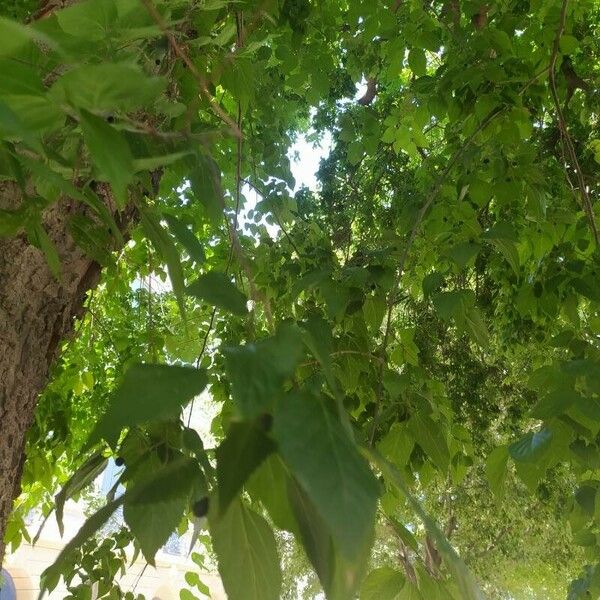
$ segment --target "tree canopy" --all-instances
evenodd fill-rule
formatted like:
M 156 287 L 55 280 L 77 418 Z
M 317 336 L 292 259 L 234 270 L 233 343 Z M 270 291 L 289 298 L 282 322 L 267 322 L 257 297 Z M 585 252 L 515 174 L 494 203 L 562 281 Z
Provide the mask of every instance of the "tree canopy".
M 598 214 L 600 146 L 600 2 L 596 0 L 393 0 L 90 0 L 67 2 L 5 2 L 0 9 L 0 238 L 25 242 L 60 288 L 69 280 L 65 238 L 102 274 L 76 290 L 88 294 L 71 336 L 55 341 L 59 348 L 27 434 L 26 458 L 12 515 L 0 530 L 9 549 L 28 538 L 24 517 L 34 508 L 61 520 L 65 499 L 79 496 L 112 457 L 118 460 L 123 495 L 111 492 L 43 577 L 45 591 L 64 579 L 73 598 L 88 598 L 90 584 L 99 583 L 99 598 L 134 598 L 113 581 L 131 543 L 149 564 L 174 531 L 192 530 L 215 561 L 230 600 L 271 600 L 324 595 L 333 600 L 600 598 L 600 292 Z M 319 167 L 317 189 L 296 188 L 288 151 L 299 135 L 314 143 L 330 135 L 332 148 Z M 214 448 L 204 442 L 187 417 L 196 398 L 206 391 L 219 410 L 211 425 Z M 126 525 L 112 534 L 102 527 L 121 506 Z M 7 430 L 8 400 L 0 395 L 0 438 Z M 4 291 L 18 284 L 14 277 L 0 279 Z

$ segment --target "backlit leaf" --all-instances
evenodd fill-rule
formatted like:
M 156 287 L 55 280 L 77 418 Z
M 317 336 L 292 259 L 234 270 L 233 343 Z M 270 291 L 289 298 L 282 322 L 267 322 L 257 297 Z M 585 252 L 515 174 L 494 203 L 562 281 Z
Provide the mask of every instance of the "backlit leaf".
M 291 393 L 282 399 L 275 414 L 273 434 L 279 446 L 279 452 L 329 528 L 340 552 L 350 560 L 354 559 L 370 537 L 373 526 L 377 498 L 379 494 L 378 485 L 368 466 L 336 418 L 330 411 L 323 401 L 307 394 Z
M 275 336 L 240 346 L 223 348 L 226 371 L 231 381 L 234 401 L 239 414 L 246 418 L 254 418 L 271 409 L 277 397 L 282 394 L 282 383 L 293 374 L 302 353 L 302 344 L 299 331 L 290 325 L 282 325 Z
M 279 600 L 282 578 L 274 534 L 266 521 L 259 515 L 238 500 L 231 504 L 224 516 L 212 520 L 210 528 L 214 549 L 217 555 L 219 572 L 229 600 Z
M 214 271 L 212 271 L 202 275 L 188 286 L 186 290 L 188 295 L 192 296 L 205 301 L 214 306 L 225 309 L 234 314 L 242 316 L 248 313 L 247 304 L 247 299 L 235 286 L 226 274 Z
M 205 371 L 186 367 L 162 365 L 138 364 L 129 368 L 116 392 L 112 395 L 106 412 L 100 419 L 89 439 L 88 447 L 104 438 L 113 446 L 123 428 L 151 421 L 156 421 L 176 416 L 184 405 L 203 391 L 208 381 Z
M 364 581 L 361 587 L 360 600 L 395 600 L 397 597 L 405 582 L 405 578 L 402 573 L 390 567 L 380 567 L 370 572 Z
M 127 203 L 127 187 L 133 179 L 133 158 L 126 140 L 115 128 L 99 117 L 85 110 L 81 110 L 81 124 L 83 136 L 93 161 L 102 176 L 110 183 L 116 198 L 122 207 Z
M 246 423 L 234 423 L 230 427 L 224 440 L 216 450 L 217 466 L 217 479 L 219 487 L 219 502 L 221 513 L 225 512 L 248 478 L 255 470 L 275 449 L 275 444 L 257 425 Z

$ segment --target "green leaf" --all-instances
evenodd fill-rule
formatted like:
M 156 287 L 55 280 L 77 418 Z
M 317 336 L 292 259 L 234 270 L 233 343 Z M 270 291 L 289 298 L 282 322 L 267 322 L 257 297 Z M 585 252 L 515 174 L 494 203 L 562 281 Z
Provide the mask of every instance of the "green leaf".
M 65 545 L 53 564 L 41 574 L 39 600 L 50 588 L 50 582 L 57 582 L 61 574 L 67 572 L 67 565 L 75 550 L 79 549 L 85 542 L 91 539 L 106 522 L 119 506 L 127 502 L 152 504 L 179 497 L 183 488 L 190 485 L 194 478 L 193 470 L 196 465 L 189 459 L 180 459 L 148 475 L 133 485 L 120 497 L 108 503 L 87 519 L 76 535 Z
M 123 428 L 151 421 L 157 421 L 177 416 L 182 406 L 201 393 L 206 386 L 208 379 L 205 371 L 187 367 L 145 364 L 139 364 L 129 368 L 116 392 L 111 396 L 107 410 L 98 423 L 90 436 L 87 444 L 87 448 L 104 438 L 113 446 Z
M 371 331 L 375 334 L 379 331 L 386 311 L 387 305 L 384 298 L 378 295 L 373 296 L 367 296 L 363 305 L 363 312 L 365 320 Z
M 439 272 L 435 271 L 424 277 L 422 284 L 423 294 L 425 299 L 429 298 L 433 293 L 438 292 L 445 282 L 445 278 L 443 274 Z
M 259 500 L 266 509 L 276 527 L 297 534 L 298 526 L 293 515 L 288 499 L 288 484 L 290 479 L 285 466 L 278 455 L 272 453 L 256 470 L 247 481 L 246 488 L 253 500 Z
M 163 214 L 163 216 L 168 225 L 171 232 L 179 242 L 185 248 L 189 255 L 196 263 L 201 264 L 207 260 L 202 245 L 194 234 L 181 219 L 169 214 Z
M 516 244 L 518 238 L 513 228 L 509 223 L 504 222 L 499 222 L 482 236 L 496 246 L 506 259 L 512 268 L 515 274 L 519 275 L 520 269 L 520 259 Z
M 297 364 L 302 354 L 302 344 L 298 329 L 289 325 L 282 325 L 275 336 L 241 346 L 224 348 L 225 367 L 232 386 L 232 394 L 238 413 L 245 418 L 255 418 L 271 409 L 276 399 L 282 392 L 282 387 L 285 379 L 293 375 Z
M 426 75 L 427 69 L 427 61 L 426 56 L 424 50 L 417 48 L 413 48 L 409 51 L 408 60 L 408 64 L 412 72 L 418 77 Z
M 205 301 L 212 305 L 229 311 L 237 315 L 243 316 L 248 313 L 247 304 L 247 298 L 239 291 L 226 274 L 214 271 L 211 271 L 202 275 L 188 286 L 186 290 L 187 294 L 194 297 Z
M 30 26 L 26 26 L 10 19 L 0 17 L 0 58 L 15 55 L 27 45 L 30 41 L 35 40 L 42 42 L 50 49 L 57 49 L 56 44 L 49 38 L 40 32 Z
M 419 596 L 416 597 L 422 600 L 449 600 L 454 597 L 458 600 L 458 599 L 450 593 L 445 584 L 444 579 L 435 578 L 427 572 L 423 565 L 417 564 L 418 590 Z M 402 598 L 401 594 L 398 598 Z
M 145 171 L 152 171 L 175 163 L 192 153 L 189 151 L 181 151 L 157 156 L 137 157 L 134 160 L 134 169 L 136 172 Z M 164 215 L 166 220 L 167 215 Z
M 55 245 L 40 222 L 35 222 L 27 225 L 27 230 L 28 238 L 31 243 L 42 251 L 52 274 L 58 280 L 60 280 L 61 274 L 61 267 L 60 258 Z
M 294 300 L 299 296 L 301 292 L 312 289 L 316 286 L 329 278 L 331 273 L 330 269 L 317 269 L 309 272 L 295 281 L 294 282 L 290 294 L 292 299 Z
M 381 567 L 375 569 L 368 574 L 361 587 L 360 596 L 360 600 L 395 600 L 406 581 L 404 575 L 398 571 L 389 567 Z
M 2 79 L 0 79 L 0 96 L 5 97 L 15 95 L 43 96 L 45 92 L 43 83 L 37 69 L 33 67 L 14 60 L 0 58 L 0 69 L 3 75 Z M 26 28 L 25 36 L 30 31 Z M 6 38 L 2 38 L 2 42 L 7 41 Z M 22 27 L 20 24 L 16 26 Z
M 454 260 L 460 268 L 465 268 L 468 264 L 473 262 L 475 258 L 481 250 L 481 246 L 479 244 L 468 242 L 464 242 L 455 245 L 447 252 L 448 256 Z
M 77 200 L 90 207 L 101 220 L 105 226 L 107 231 L 116 239 L 119 244 L 123 244 L 124 241 L 118 226 L 115 221 L 113 216 L 103 201 L 100 200 L 97 195 L 90 190 L 81 190 L 77 188 L 70 182 L 54 171 L 44 163 L 21 155 L 19 159 L 27 168 L 32 174 L 34 181 L 42 181 L 67 197 Z
M 123 503 L 124 497 L 123 496 L 104 506 L 86 520 L 75 536 L 66 544 L 52 565 L 43 571 L 40 578 L 40 589 L 38 600 L 40 600 L 49 589 L 49 581 L 57 581 L 59 577 L 66 569 L 66 564 L 73 552 L 81 546 L 97 532 L 106 522 L 120 505 Z
M 105 113 L 112 114 L 116 111 L 130 112 L 140 107 L 149 105 L 160 93 L 164 88 L 166 82 L 159 78 L 147 76 L 137 65 L 119 63 L 102 62 L 98 64 L 88 64 L 77 66 L 63 75 L 55 82 L 50 91 L 50 96 L 58 105 L 67 103 L 79 110 L 83 110 L 101 114 Z M 137 169 L 132 162 L 132 174 Z M 138 163 L 138 167 L 144 165 Z
M 335 564 L 333 541 L 326 524 L 307 495 L 295 480 L 289 479 L 287 492 L 294 516 L 298 524 L 300 540 L 309 559 L 315 570 L 324 589 L 329 595 L 333 587 Z
M 185 301 L 185 284 L 183 270 L 178 252 L 171 237 L 161 224 L 158 215 L 152 210 L 144 206 L 140 206 L 141 222 L 146 234 L 167 265 L 169 276 L 181 315 L 184 321 L 186 320 Z
M 464 297 L 461 291 L 453 291 L 449 292 L 443 292 L 434 296 L 433 301 L 436 310 L 440 317 L 445 320 L 448 321 L 461 315 L 464 311 Z
M 481 312 L 477 307 L 471 306 L 465 311 L 464 318 L 465 326 L 471 337 L 476 343 L 482 347 L 487 347 L 489 344 L 489 333 Z
M 274 534 L 266 521 L 238 500 L 233 502 L 223 517 L 210 520 L 210 530 L 214 549 L 217 555 L 219 572 L 229 600 L 279 600 L 282 580 L 278 554 Z
M 397 597 L 397 600 L 425 600 L 419 591 L 417 585 L 407 580 Z M 431 600 L 433 599 L 427 598 L 427 600 Z
M 133 181 L 133 158 L 129 147 L 124 137 L 115 129 L 104 120 L 82 109 L 80 121 L 84 138 L 92 159 L 101 175 L 109 181 L 116 199 L 120 206 L 124 207 L 127 201 L 127 186 Z
M 288 497 L 294 513 L 295 519 L 298 524 L 299 538 L 306 553 L 317 574 L 329 600 L 345 600 L 355 597 L 355 593 L 367 565 L 372 540 L 369 538 L 352 561 L 348 560 L 338 551 L 326 524 L 307 495 L 296 481 L 290 478 L 288 485 Z
M 74 36 L 83 38 L 89 41 L 99 41 L 105 39 L 112 29 L 117 18 L 117 13 L 115 0 L 87 0 L 78 3 L 63 10 L 57 11 L 57 19 L 60 26 L 64 32 Z
M 549 449 L 552 439 L 552 431 L 545 427 L 536 432 L 529 432 L 518 441 L 509 446 L 509 452 L 511 457 L 518 462 L 529 463 L 533 463 L 539 460 Z
M 217 478 L 219 489 L 219 504 L 221 515 L 225 512 L 248 478 L 267 457 L 275 451 L 275 444 L 259 427 L 251 423 L 234 423 L 230 426 L 225 439 L 216 450 L 217 466 Z
M 63 515 L 65 502 L 74 497 L 94 481 L 104 470 L 109 460 L 101 454 L 97 453 L 92 456 L 78 468 L 64 485 L 55 497 L 56 518 L 61 538 L 64 534 Z
M 8 105 L 4 101 L 0 100 L 0 136 L 6 140 L 17 141 L 21 140 L 30 147 L 34 149 L 39 149 L 39 143 L 35 131 L 23 121 L 19 115 Z
M 378 449 L 386 458 L 394 463 L 397 467 L 402 469 L 407 465 L 414 446 L 414 439 L 408 430 L 405 423 L 393 423 L 388 432 L 378 445 Z
M 0 56 L 5 56 L 13 54 L 24 46 L 30 41 L 31 37 L 26 27 L 20 24 L 0 16 Z
M 210 598 L 211 596 L 209 588 L 200 580 L 198 573 L 194 572 L 187 572 L 185 575 L 185 580 L 188 585 L 196 587 L 201 593 Z M 181 589 L 180 594 L 188 590 Z M 181 599 L 183 600 L 183 595 Z M 193 599 L 194 598 L 192 594 Z
M 219 224 L 223 217 L 223 211 L 224 207 L 223 194 L 220 181 L 221 175 L 218 165 L 210 156 L 198 155 L 196 164 L 191 171 L 189 178 L 194 197 L 205 207 L 209 219 L 215 224 Z
M 412 549 L 415 553 L 419 553 L 419 546 L 417 541 L 414 535 L 401 523 L 393 516 L 388 516 L 388 520 L 393 527 L 395 532 L 398 536 L 404 543 L 408 547 Z
M 579 40 L 575 37 L 573 35 L 563 34 L 560 39 L 559 47 L 560 51 L 563 55 L 571 55 L 576 51 L 579 46 Z
M 75 214 L 68 220 L 68 228 L 71 235 L 76 244 L 90 257 L 97 261 L 100 265 L 105 266 L 111 263 L 111 256 L 110 252 L 111 244 L 111 237 L 107 229 L 94 222 L 93 220 L 83 215 Z
M 468 332 L 473 339 L 481 346 L 487 346 L 489 342 L 489 335 L 484 321 L 480 311 L 475 305 L 475 298 L 474 293 L 470 290 L 456 290 L 454 291 L 440 293 L 434 296 L 433 301 L 436 310 L 442 319 L 447 321 L 454 320 L 459 330 Z
M 450 454 L 444 433 L 440 425 L 427 415 L 417 412 L 412 415 L 408 422 L 408 426 L 416 442 L 425 452 L 436 466 L 443 472 L 447 471 L 450 461 Z
M 213 474 L 214 470 L 209 460 L 201 438 L 196 430 L 185 426 L 182 433 L 182 437 L 183 447 L 194 455 L 201 465 L 207 476 Z
M 151 473 L 133 482 L 132 490 L 125 498 L 123 513 L 124 519 L 139 543 L 142 553 L 149 564 L 153 565 L 156 552 L 165 544 L 172 533 L 176 529 L 189 505 L 192 491 L 196 482 L 201 476 L 197 463 L 189 458 L 182 458 L 174 461 L 165 467 L 161 476 Z
M 341 553 L 349 560 L 354 559 L 371 537 L 379 488 L 371 471 L 340 423 L 321 400 L 307 394 L 297 392 L 289 394 L 281 400 L 275 414 L 273 430 L 273 435 L 278 443 L 280 454 L 327 524 Z
M 334 374 L 333 365 L 331 358 L 333 347 L 333 339 L 331 327 L 323 318 L 313 316 L 301 324 L 303 330 L 303 334 L 302 338 L 304 343 L 320 364 L 328 384 L 338 401 L 338 410 L 344 414 L 339 416 L 343 419 L 345 414 L 341 392 Z
M 256 67 L 251 59 L 245 59 L 239 57 L 234 61 L 230 61 L 223 74 L 222 81 L 223 86 L 230 91 L 233 96 L 240 102 L 240 106 L 243 112 L 246 112 L 249 102 L 253 99 L 255 87 L 254 82 L 259 75 L 256 71 Z M 223 44 L 229 36 L 235 37 L 235 26 L 232 22 L 230 32 L 222 31 L 226 34 L 223 39 Z
M 548 419 L 562 414 L 575 404 L 580 405 L 583 399 L 580 394 L 569 388 L 564 388 L 551 391 L 541 398 L 531 410 L 531 417 L 538 419 Z M 600 416 L 600 411 L 597 415 Z
M 495 496 L 499 498 L 503 497 L 505 479 L 507 474 L 507 465 L 509 454 L 507 446 L 498 446 L 490 453 L 486 461 L 486 475 L 491 489 Z
M 347 157 L 348 160 L 351 165 L 357 165 L 361 161 L 364 151 L 362 144 L 359 142 L 355 141 L 348 145 Z

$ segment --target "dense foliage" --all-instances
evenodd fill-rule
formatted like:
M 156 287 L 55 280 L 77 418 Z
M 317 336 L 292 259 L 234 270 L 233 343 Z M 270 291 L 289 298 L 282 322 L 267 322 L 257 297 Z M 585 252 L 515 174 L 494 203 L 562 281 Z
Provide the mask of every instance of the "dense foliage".
M 65 498 L 80 495 L 110 456 L 120 458 L 125 495 L 108 498 L 44 576 L 46 589 L 65 577 L 74 598 L 84 598 L 90 583 L 100 581 L 100 598 L 130 597 L 111 582 L 132 542 L 150 564 L 173 531 L 209 529 L 204 546 L 214 553 L 226 591 L 232 600 L 314 597 L 321 588 L 332 599 L 596 598 L 600 596 L 600 292 L 597 216 L 600 98 L 595 88 L 600 66 L 600 3 L 596 0 L 398 1 L 322 0 L 86 0 L 65 8 L 8 2 L 0 19 L 0 176 L 21 186 L 26 199 L 17 211 L 0 210 L 0 236 L 27 235 L 60 279 L 61 263 L 43 227 L 43 211 L 66 198 L 89 207 L 69 222 L 73 239 L 104 268 L 102 277 L 42 396 L 30 434 L 22 488 L 5 540 L 15 548 L 27 534 L 23 520 L 31 508 L 61 512 Z M 333 137 L 330 155 L 320 164 L 318 190 L 295 189 L 287 151 L 298 134 Z M 218 445 L 208 449 L 187 419 L 190 404 L 205 389 L 220 409 L 210 428 Z M 104 523 L 122 505 L 126 529 L 102 535 Z M 121 240 L 117 223 L 125 213 L 133 224 Z

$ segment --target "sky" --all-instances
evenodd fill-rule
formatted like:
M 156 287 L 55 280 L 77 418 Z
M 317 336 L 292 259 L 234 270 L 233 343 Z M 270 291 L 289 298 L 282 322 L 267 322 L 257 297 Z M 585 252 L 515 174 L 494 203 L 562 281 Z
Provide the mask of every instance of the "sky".
M 288 156 L 291 162 L 291 169 L 296 184 L 292 192 L 296 192 L 303 186 L 308 188 L 312 191 L 316 191 L 319 186 L 316 176 L 321 160 L 329 154 L 332 142 L 330 133 L 326 133 L 318 145 L 307 141 L 307 135 L 301 135 L 288 151 Z M 239 223 L 242 229 L 249 220 L 247 216 L 248 212 L 253 209 L 259 200 L 259 196 L 255 190 L 247 185 L 243 185 L 242 193 L 246 200 L 244 207 L 240 214 Z M 271 237 L 276 237 L 279 231 L 279 226 L 269 224 L 263 219 L 263 223 Z
M 306 136 L 301 136 L 293 146 L 289 150 L 288 155 L 291 159 L 297 154 L 299 160 L 292 160 L 291 169 L 296 181 L 295 192 L 303 185 L 314 191 L 317 189 L 318 185 L 316 174 L 319 168 L 320 160 L 324 158 L 329 154 L 331 147 L 331 136 L 328 132 L 323 138 L 318 146 L 315 147 L 310 143 L 306 141 Z

